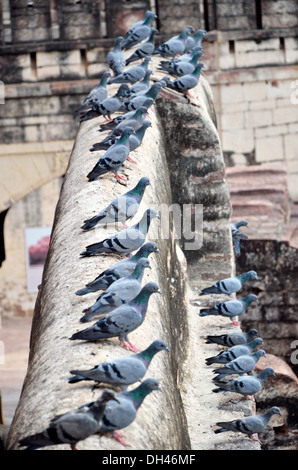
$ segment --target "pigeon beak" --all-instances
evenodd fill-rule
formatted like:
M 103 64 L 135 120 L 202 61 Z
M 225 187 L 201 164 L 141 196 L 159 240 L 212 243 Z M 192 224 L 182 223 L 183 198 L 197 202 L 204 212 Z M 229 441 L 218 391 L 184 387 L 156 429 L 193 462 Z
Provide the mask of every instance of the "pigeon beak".
M 117 403 L 121 403 L 120 402 L 115 396 L 112 398 L 110 399 L 113 400 L 117 402 Z
M 170 352 L 170 349 L 167 347 L 164 349 L 168 352 Z

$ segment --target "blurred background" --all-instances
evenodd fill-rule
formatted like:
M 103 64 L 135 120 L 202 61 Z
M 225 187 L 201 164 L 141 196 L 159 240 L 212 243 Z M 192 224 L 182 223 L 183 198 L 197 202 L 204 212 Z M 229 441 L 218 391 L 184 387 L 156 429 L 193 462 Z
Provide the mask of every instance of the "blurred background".
M 226 176 L 229 183 L 234 220 L 248 219 L 249 227 L 245 232 L 250 238 L 237 262 L 237 270 L 255 269 L 259 275 L 258 293 L 261 301 L 244 327 L 257 327 L 271 353 L 281 357 L 297 375 L 292 344 L 298 337 L 297 289 L 298 207 L 298 148 L 297 144 L 298 114 L 298 0 L 112 0 L 1 0 L 0 5 L 0 216 L 0 342 L 0 388 L 2 392 L 2 422 L 9 423 L 13 415 L 26 369 L 31 322 L 37 292 L 47 251 L 58 197 L 79 123 L 74 117 L 74 112 L 107 69 L 106 56 L 118 35 L 122 35 L 150 9 L 158 15 L 155 25 L 161 34 L 155 40 L 160 43 L 180 32 L 188 25 L 208 31 L 203 42 L 204 74 L 212 88 L 219 132 L 226 165 Z

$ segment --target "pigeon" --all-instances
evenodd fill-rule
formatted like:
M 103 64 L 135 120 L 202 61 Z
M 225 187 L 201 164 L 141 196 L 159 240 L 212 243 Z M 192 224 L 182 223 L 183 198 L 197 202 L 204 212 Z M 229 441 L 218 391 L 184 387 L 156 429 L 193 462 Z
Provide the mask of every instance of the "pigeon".
M 85 121 L 98 116 L 103 115 L 106 120 L 108 115 L 108 119 L 111 119 L 111 114 L 115 112 L 120 109 L 123 99 L 127 98 L 126 93 L 129 88 L 127 84 L 123 83 L 119 88 L 116 94 L 110 97 L 108 97 L 99 103 L 94 103 L 92 109 L 85 114 L 86 115 L 81 116 L 81 121 Z
M 98 85 L 92 89 L 80 108 L 75 112 L 77 113 L 81 113 L 92 108 L 94 104 L 97 105 L 105 99 L 106 99 L 108 95 L 108 91 L 106 87 L 108 79 L 111 75 L 110 72 L 106 71 L 107 72 L 104 72 L 100 81 Z
M 242 434 L 247 434 L 250 439 L 256 441 L 260 442 L 259 439 L 253 437 L 253 434 L 264 432 L 271 418 L 275 414 L 281 415 L 280 409 L 276 406 L 272 406 L 266 413 L 235 419 L 227 422 L 217 422 L 216 425 L 221 427 L 213 431 L 217 434 L 218 433 L 230 431 L 244 433 Z
M 143 59 L 147 56 L 150 56 L 153 52 L 155 48 L 155 35 L 159 34 L 158 30 L 152 27 L 150 35 L 147 41 L 141 44 L 136 50 L 126 61 L 126 66 L 133 62 L 138 60 Z
M 227 350 L 222 351 L 216 356 L 210 357 L 205 360 L 207 366 L 216 363 L 220 363 L 225 364 L 233 360 L 242 355 L 246 355 L 253 352 L 256 347 L 263 343 L 263 340 L 260 338 L 256 338 L 249 343 L 241 345 L 237 345 L 233 346 Z
M 135 65 L 131 67 L 122 73 L 113 78 L 109 78 L 108 84 L 116 83 L 120 83 L 125 84 L 129 83 L 133 84 L 141 80 L 145 77 L 146 72 L 148 68 L 149 61 L 151 61 L 151 57 L 147 56 L 140 65 Z
M 114 439 L 115 439 L 125 446 L 130 446 L 122 438 L 123 436 L 118 433 L 118 430 L 127 427 L 135 420 L 137 412 L 139 408 L 148 394 L 155 390 L 161 390 L 158 380 L 152 378 L 148 378 L 142 382 L 139 386 L 129 391 L 120 392 L 115 395 L 118 401 L 119 406 L 111 406 L 111 401 L 106 408 L 98 433 L 111 432 Z
M 175 90 L 179 92 L 188 93 L 189 90 L 195 87 L 198 83 L 202 67 L 203 67 L 203 63 L 198 63 L 194 71 L 190 74 L 184 75 L 176 79 L 172 82 L 168 83 L 168 87 Z
M 150 296 L 154 293 L 160 293 L 158 285 L 152 282 L 150 282 L 145 285 L 137 296 L 129 302 L 117 308 L 99 320 L 91 326 L 83 330 L 73 334 L 69 339 L 74 340 L 79 339 L 87 341 L 98 341 L 102 339 L 117 337 L 124 348 L 138 353 L 138 349 L 128 340 L 128 334 L 138 328 L 143 322 L 145 318 L 148 306 Z
M 265 357 L 266 355 L 264 349 L 259 349 L 254 353 L 247 355 L 243 355 L 224 365 L 225 366 L 214 369 L 213 372 L 219 374 L 213 379 L 216 381 L 220 380 L 225 377 L 231 375 L 236 375 L 234 374 L 240 375 L 251 372 L 255 366 L 256 362 L 258 361 L 260 357 Z
M 158 215 L 156 210 L 152 209 L 148 209 L 144 212 L 143 216 L 139 222 L 131 227 L 122 230 L 99 242 L 90 245 L 86 247 L 86 250 L 79 254 L 82 256 L 93 256 L 102 253 L 117 253 L 128 254 L 140 248 L 145 241 L 147 233 L 149 229 L 150 223 L 153 218 L 160 218 Z
M 116 40 L 116 42 L 114 48 L 108 53 L 107 58 L 107 62 L 110 67 L 114 73 L 114 76 L 120 75 L 122 73 L 125 66 L 126 58 L 125 60 L 125 55 L 122 50 L 120 46 L 124 38 L 120 35 Z
M 216 282 L 210 287 L 203 289 L 199 296 L 205 295 L 212 294 L 225 294 L 230 295 L 239 291 L 243 286 L 245 282 L 251 279 L 258 279 L 256 271 L 248 271 L 250 272 L 243 273 L 234 277 L 224 279 Z
M 160 82 L 156 82 L 151 86 L 147 92 L 143 94 L 139 94 L 135 97 L 133 97 L 130 101 L 124 102 L 123 101 L 122 108 L 123 109 L 128 111 L 132 111 L 135 110 L 144 105 L 144 102 L 149 98 L 153 99 L 155 101 L 162 87 L 162 85 Z
M 138 44 L 142 41 L 150 36 L 152 29 L 152 23 L 153 19 L 158 17 L 153 13 L 151 11 L 141 24 L 136 25 L 127 32 L 125 36 L 124 40 L 121 45 L 122 50 L 127 50 Z
M 126 39 L 136 30 L 136 28 L 145 24 L 147 24 L 151 25 L 153 20 L 157 18 L 157 16 L 154 12 L 147 10 L 143 18 L 135 23 L 127 32 L 125 36 L 125 40 Z
M 186 45 L 185 47 L 185 51 L 190 51 L 194 49 L 195 48 L 201 47 L 202 41 L 204 37 L 207 33 L 205 30 L 197 30 L 194 34 L 187 37 Z
M 79 320 L 84 323 L 91 320 L 94 316 L 108 313 L 127 302 L 135 298 L 141 290 L 141 285 L 145 268 L 151 268 L 148 258 L 141 258 L 137 263 L 133 272 L 133 273 L 126 277 L 120 279 L 111 284 L 96 300 L 96 302 L 90 307 L 84 310 L 85 315 Z
M 147 112 L 149 107 L 153 104 L 154 100 L 151 98 L 147 98 L 144 103 L 144 105 L 135 110 L 128 113 L 128 112 L 121 116 L 122 119 L 114 119 L 116 126 L 112 120 L 111 126 L 102 126 L 99 130 L 100 132 L 104 131 L 109 128 L 112 128 L 112 130 L 108 135 L 101 143 L 107 142 L 114 138 L 117 138 L 122 133 L 125 128 L 130 127 L 136 130 L 143 125 L 144 121 L 145 121 Z M 98 149 L 97 144 L 94 144 L 90 150 L 93 151 Z
M 249 294 L 249 295 L 241 299 L 232 300 L 225 302 L 221 302 L 208 309 L 202 309 L 199 314 L 199 316 L 218 315 L 226 317 L 230 317 L 234 325 L 238 325 L 240 323 L 234 320 L 235 316 L 240 316 L 244 314 L 251 303 L 257 301 L 257 296 L 253 294 Z
M 245 344 L 251 341 L 254 337 L 258 335 L 258 333 L 256 329 L 252 329 L 248 332 L 243 332 L 241 331 L 233 333 L 218 335 L 208 335 L 206 338 L 206 344 L 211 344 L 213 343 L 218 344 L 224 346 L 231 347 L 240 344 Z
M 120 403 L 113 392 L 108 390 L 104 390 L 97 400 L 93 402 L 90 406 L 81 408 L 56 417 L 51 421 L 49 427 L 39 433 L 28 436 L 20 440 L 19 445 L 22 446 L 27 446 L 27 450 L 34 450 L 43 447 L 60 444 L 70 444 L 72 450 L 77 450 L 76 447 L 77 443 L 98 432 L 105 409 L 108 403 L 114 401 Z
M 213 389 L 213 392 L 217 393 L 227 391 L 241 394 L 247 399 L 251 399 L 251 397 L 261 390 L 263 384 L 266 380 L 271 375 L 275 376 L 274 370 L 268 366 L 260 373 L 253 375 L 248 375 L 235 378 L 227 382 L 216 381 L 215 383 L 218 387 L 217 389 Z
M 194 32 L 193 26 L 187 26 L 179 35 L 171 38 L 157 47 L 153 53 L 154 54 L 158 54 L 164 57 L 175 57 L 184 53 L 185 49 L 186 42 L 189 35 Z
M 196 52 L 191 58 L 191 60 L 180 61 L 176 61 L 174 60 L 170 62 L 163 61 L 165 63 L 161 63 L 159 68 L 158 69 L 158 70 L 165 71 L 171 74 L 172 75 L 179 77 L 184 75 L 193 73 L 196 67 L 198 61 L 201 56 L 202 55 L 200 51 Z
M 137 253 L 130 258 L 123 259 L 110 268 L 109 268 L 96 277 L 93 281 L 89 283 L 83 288 L 77 291 L 76 295 L 82 296 L 92 292 L 95 292 L 99 290 L 106 290 L 111 284 L 117 280 L 130 275 L 134 271 L 137 261 L 141 258 L 147 258 L 150 254 L 155 252 L 159 253 L 157 245 L 153 242 L 146 242 L 137 252 Z
M 239 257 L 241 253 L 241 244 L 242 240 L 245 240 L 249 238 L 239 230 L 240 227 L 249 225 L 248 224 L 248 222 L 244 220 L 241 221 L 233 223 L 230 224 L 231 228 L 233 244 L 234 252 L 236 257 Z
M 120 222 L 125 222 L 136 215 L 143 197 L 146 188 L 150 183 L 149 177 L 142 177 L 134 188 L 122 195 L 116 198 L 104 209 L 95 216 L 89 219 L 84 220 L 84 223 L 81 228 L 86 231 L 92 229 L 97 224 L 102 224 Z
M 159 351 L 170 351 L 165 341 L 161 340 L 156 340 L 149 345 L 149 347 L 139 353 L 128 356 L 123 356 L 107 362 L 102 363 L 89 370 L 72 370 L 69 372 L 75 376 L 68 378 L 69 383 L 73 384 L 84 380 L 110 384 L 116 386 L 120 386 L 122 391 L 126 391 L 128 386 L 140 380 L 144 377 L 153 358 Z
M 123 179 L 125 178 L 118 174 L 119 169 L 128 157 L 130 151 L 129 140 L 130 135 L 135 131 L 131 127 L 127 127 L 123 132 L 119 140 L 112 145 L 98 161 L 91 171 L 87 175 L 89 182 L 95 181 L 98 177 L 103 175 L 109 172 L 113 172 L 114 176 L 119 179 Z
M 145 76 L 142 80 L 133 84 L 130 88 L 130 96 L 135 95 L 139 93 L 144 93 L 149 90 L 150 84 L 150 77 L 152 73 L 152 71 L 151 69 L 147 69 Z
M 130 147 L 130 151 L 135 151 L 142 143 L 145 133 L 148 128 L 152 126 L 151 121 L 146 120 L 141 127 L 136 130 L 135 133 L 130 136 L 129 143 Z

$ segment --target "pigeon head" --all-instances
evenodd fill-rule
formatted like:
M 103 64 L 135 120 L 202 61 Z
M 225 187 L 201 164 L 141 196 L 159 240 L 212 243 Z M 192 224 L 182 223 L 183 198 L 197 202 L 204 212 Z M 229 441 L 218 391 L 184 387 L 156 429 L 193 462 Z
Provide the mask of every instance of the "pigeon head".
M 150 294 L 157 293 L 161 294 L 160 289 L 159 291 L 159 287 L 156 283 L 152 282 L 150 282 L 146 284 L 143 289 L 144 290 Z
M 116 46 L 117 46 L 121 44 L 124 38 L 122 37 L 124 36 L 118 36 L 116 40 Z
M 264 369 L 259 375 L 266 378 L 271 375 L 274 376 L 276 375 L 274 369 L 270 367 L 268 367 Z
M 270 410 L 272 414 L 277 414 L 281 415 L 281 412 L 279 408 L 275 406 L 272 406 Z
M 138 274 L 146 268 L 152 269 L 151 268 L 150 263 L 148 259 L 144 257 L 145 258 L 140 258 L 137 263 L 135 268 L 134 273 Z
M 153 378 L 149 378 L 142 382 L 143 387 L 149 391 L 160 390 L 161 390 L 160 385 L 158 380 Z
M 151 347 L 158 351 L 165 350 L 169 352 L 171 350 L 168 347 L 166 342 L 162 340 L 155 340 L 151 345 Z
M 147 242 L 140 248 L 139 253 L 142 254 L 149 254 L 155 252 L 159 253 L 159 250 L 157 246 L 154 242 Z
M 258 297 L 254 294 L 249 294 L 248 296 L 242 299 L 242 300 L 246 305 L 250 305 L 251 303 L 256 302 L 258 301 Z
M 145 19 L 156 19 L 157 17 L 157 16 L 154 12 L 147 10 L 149 11 L 146 11 L 144 18 Z

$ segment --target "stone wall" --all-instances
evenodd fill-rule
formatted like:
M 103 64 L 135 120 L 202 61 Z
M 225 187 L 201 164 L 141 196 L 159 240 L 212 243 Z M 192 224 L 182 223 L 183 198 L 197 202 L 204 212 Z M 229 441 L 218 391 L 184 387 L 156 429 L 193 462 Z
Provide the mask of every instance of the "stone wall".
M 55 414 L 74 408 L 94 398 L 89 385 L 72 386 L 65 381 L 71 368 L 88 366 L 116 356 L 127 354 L 114 339 L 95 344 L 69 341 L 69 336 L 83 326 L 79 321 L 84 307 L 92 302 L 91 298 L 76 297 L 74 292 L 117 260 L 113 254 L 80 259 L 79 253 L 86 245 L 115 232 L 116 227 L 98 227 L 93 231 L 82 233 L 80 226 L 83 219 L 105 205 L 117 195 L 122 194 L 126 188 L 116 182 L 111 174 L 89 184 L 84 176 L 97 161 L 98 155 L 90 155 L 89 148 L 98 138 L 98 125 L 103 119 L 97 118 L 81 125 L 73 148 L 56 212 L 50 249 L 34 313 L 28 371 L 8 440 L 8 449 L 16 449 L 20 437 L 42 429 Z M 230 419 L 244 413 L 249 414 L 253 411 L 244 399 L 232 404 L 228 397 L 212 393 L 212 370 L 204 364 L 204 358 L 218 351 L 216 345 L 206 349 L 204 337 L 211 330 L 216 332 L 231 328 L 231 323 L 223 319 L 210 319 L 200 322 L 197 308 L 190 303 L 195 293 L 189 287 L 186 260 L 172 230 L 167 238 L 161 237 L 162 229 L 157 220 L 153 220 L 147 238 L 157 242 L 161 254 L 150 256 L 152 271 L 145 274 L 144 282 L 154 279 L 159 285 L 163 296 L 152 296 L 144 324 L 130 335 L 130 340 L 142 349 L 157 337 L 165 339 L 171 350 L 170 354 L 160 353 L 154 360 L 146 377 L 152 376 L 160 380 L 163 393 L 154 392 L 145 400 L 134 423 L 125 430 L 125 437 L 133 449 L 174 449 L 259 448 L 258 444 L 239 437 L 215 435 L 213 431 L 215 422 L 221 419 Z M 122 171 L 128 179 L 127 186 L 133 186 L 141 176 L 148 175 L 151 185 L 146 191 L 136 221 L 145 208 L 172 204 L 173 200 L 170 180 L 171 172 L 168 167 L 163 136 L 168 133 L 166 121 L 175 120 L 177 127 L 184 121 L 185 111 L 198 115 L 202 126 L 207 129 L 212 142 L 218 142 L 218 135 L 207 110 L 212 98 L 206 99 L 208 87 L 202 76 L 192 104 L 172 92 L 164 93 L 155 111 L 149 110 L 152 127 L 148 129 L 141 147 L 131 156 L 137 161 L 136 165 L 126 162 Z M 107 436 L 90 438 L 79 444 L 80 449 L 122 449 L 121 445 Z M 226 183 L 223 174 L 221 183 L 204 187 L 207 214 L 213 203 L 212 195 L 226 192 Z M 223 249 L 229 247 L 230 274 L 233 270 L 230 236 L 226 219 L 226 243 Z M 166 99 L 173 102 L 172 111 L 166 110 L 167 120 L 160 115 Z M 213 247 L 207 245 L 201 259 L 208 258 L 208 253 L 212 254 Z M 198 148 L 197 160 L 210 160 L 208 153 L 203 156 Z M 227 265 L 220 259 L 216 262 L 220 269 L 227 270 Z M 223 166 L 223 155 L 218 151 L 218 159 Z M 198 170 L 198 177 L 205 173 Z

